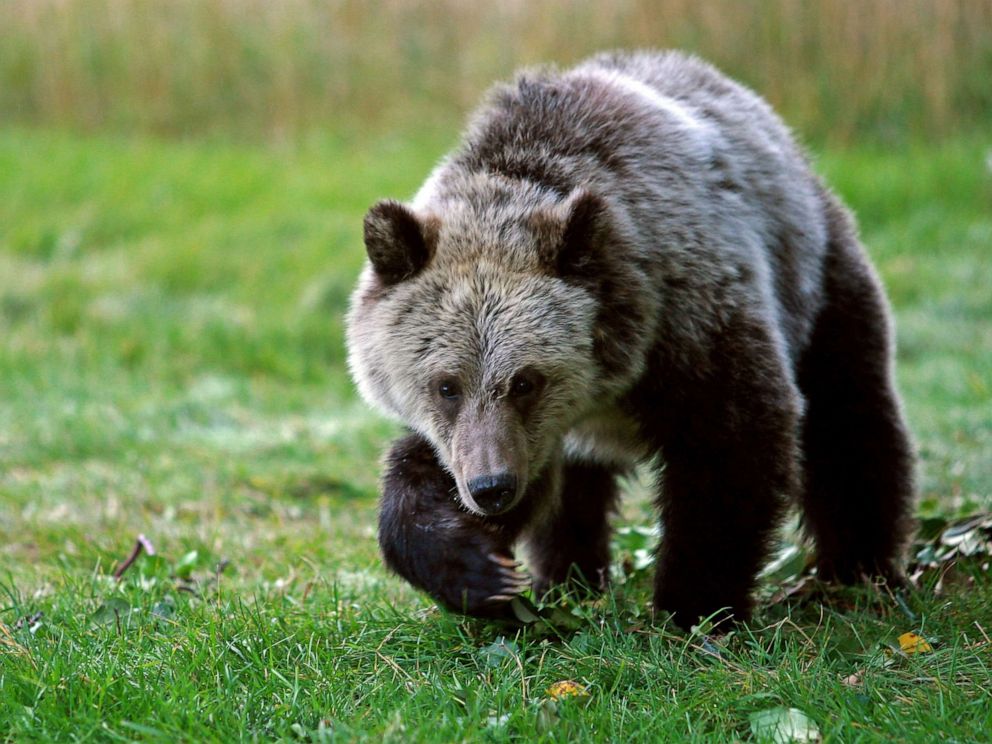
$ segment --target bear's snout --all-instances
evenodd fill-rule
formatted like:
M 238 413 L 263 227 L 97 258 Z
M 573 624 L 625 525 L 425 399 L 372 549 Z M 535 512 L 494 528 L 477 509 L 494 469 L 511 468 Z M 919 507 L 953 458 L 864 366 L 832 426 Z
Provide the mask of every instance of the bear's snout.
M 487 515 L 494 516 L 507 511 L 514 503 L 517 491 L 517 477 L 511 473 L 504 473 L 474 477 L 467 485 L 469 491 L 477 506 Z
M 460 499 L 469 510 L 483 516 L 494 516 L 508 512 L 519 503 L 528 480 L 528 451 L 525 433 L 510 405 L 495 405 L 489 402 L 484 404 L 467 405 L 459 417 L 452 440 L 450 468 L 455 477 Z

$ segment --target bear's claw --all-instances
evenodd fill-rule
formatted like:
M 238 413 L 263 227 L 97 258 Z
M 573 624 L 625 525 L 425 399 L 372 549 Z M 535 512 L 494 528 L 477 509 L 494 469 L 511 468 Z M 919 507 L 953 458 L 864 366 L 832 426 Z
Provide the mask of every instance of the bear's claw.
M 489 553 L 488 557 L 493 561 L 508 569 L 516 569 L 520 568 L 522 564 L 511 557 L 502 555 L 495 553 Z
M 500 594 L 502 595 L 493 595 L 487 598 L 485 602 L 492 603 L 502 603 L 507 602 L 512 600 L 516 595 Z

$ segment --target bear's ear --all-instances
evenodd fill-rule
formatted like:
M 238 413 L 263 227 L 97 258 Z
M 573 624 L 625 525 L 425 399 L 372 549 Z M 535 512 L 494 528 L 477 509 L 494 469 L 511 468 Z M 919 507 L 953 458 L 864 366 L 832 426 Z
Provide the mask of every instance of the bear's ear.
M 430 258 L 431 247 L 425 227 L 410 209 L 395 200 L 384 200 L 376 203 L 366 214 L 364 222 L 364 240 L 368 256 L 377 276 L 388 286 L 412 277 L 424 267 Z
M 552 222 L 551 229 L 546 224 L 540 232 L 545 233 L 541 248 L 541 260 L 553 274 L 563 278 L 594 277 L 598 271 L 600 248 L 607 238 L 610 222 L 608 207 L 602 198 L 584 189 L 577 189 L 549 215 L 545 216 L 542 222 L 550 217 Z

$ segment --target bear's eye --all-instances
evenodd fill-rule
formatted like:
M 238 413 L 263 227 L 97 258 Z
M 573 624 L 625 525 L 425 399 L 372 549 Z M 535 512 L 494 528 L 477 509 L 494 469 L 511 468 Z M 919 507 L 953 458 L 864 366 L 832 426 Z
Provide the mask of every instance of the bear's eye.
M 447 400 L 456 400 L 460 395 L 460 390 L 458 384 L 453 380 L 443 380 L 438 387 L 438 392 L 441 397 Z
M 543 380 L 538 373 L 531 371 L 526 371 L 518 374 L 512 379 L 509 391 L 511 396 L 515 398 L 522 398 L 529 396 L 537 390 Z
M 517 377 L 513 382 L 511 386 L 511 394 L 518 397 L 527 395 L 534 390 L 534 385 L 532 381 L 525 377 Z

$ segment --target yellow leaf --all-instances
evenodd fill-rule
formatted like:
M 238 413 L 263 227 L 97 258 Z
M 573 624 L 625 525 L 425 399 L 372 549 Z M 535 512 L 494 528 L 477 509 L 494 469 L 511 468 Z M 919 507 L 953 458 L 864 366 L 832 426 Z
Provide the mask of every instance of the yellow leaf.
M 902 651 L 907 654 L 927 653 L 932 651 L 932 647 L 926 639 L 912 632 L 908 632 L 899 636 L 898 640 Z
M 564 680 L 555 683 L 548 687 L 547 694 L 554 700 L 559 700 L 570 697 L 588 697 L 589 694 L 585 687 L 571 680 Z

